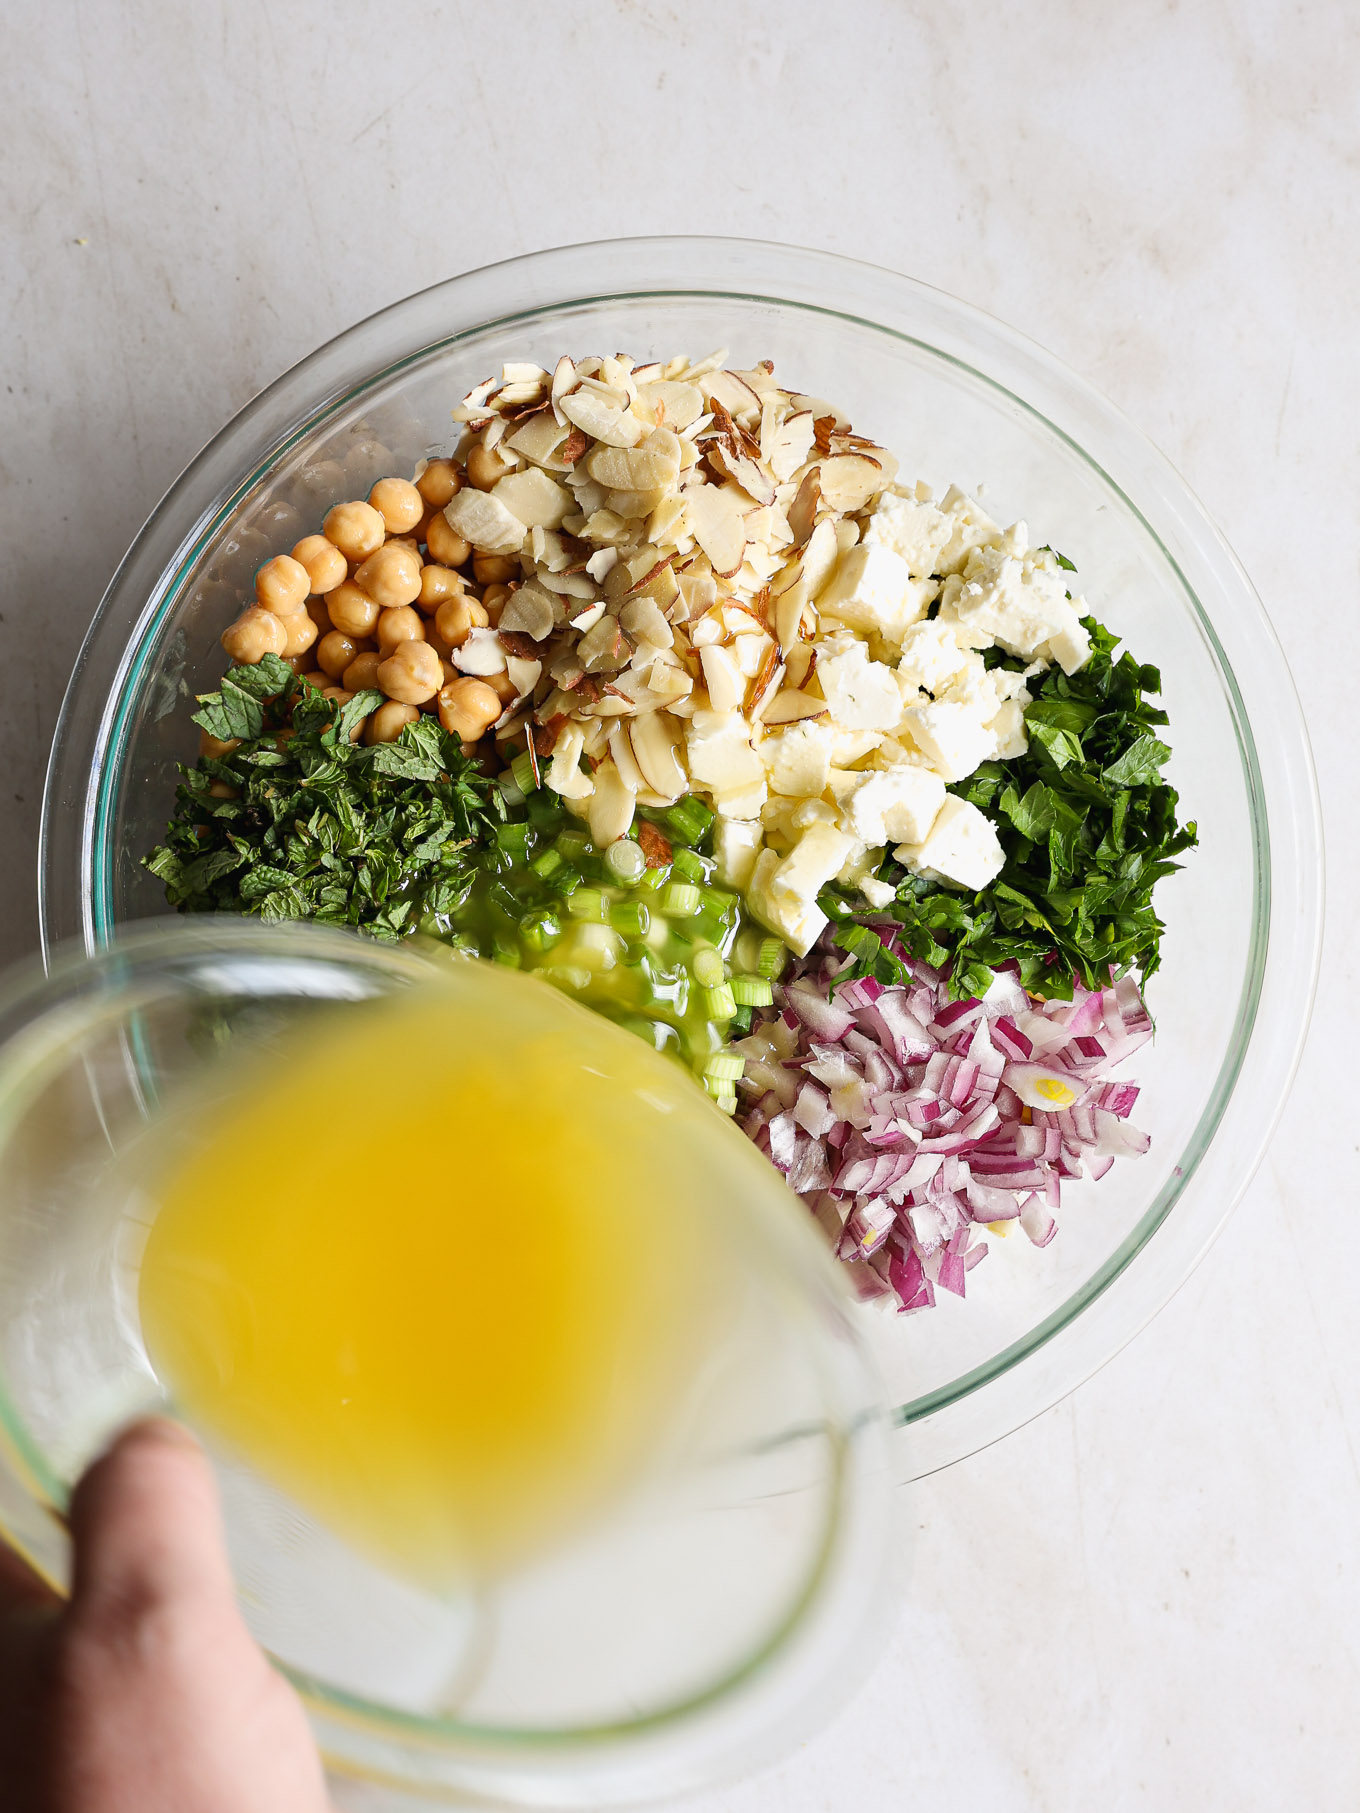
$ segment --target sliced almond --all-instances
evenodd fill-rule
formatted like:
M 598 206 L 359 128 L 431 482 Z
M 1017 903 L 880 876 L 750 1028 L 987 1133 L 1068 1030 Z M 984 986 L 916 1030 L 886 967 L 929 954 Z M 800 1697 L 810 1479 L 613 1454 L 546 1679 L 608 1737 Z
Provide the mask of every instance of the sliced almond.
M 617 404 L 606 399 L 598 390 L 581 388 L 563 397 L 560 406 L 569 421 L 588 435 L 613 447 L 625 448 L 634 446 L 646 432 L 644 423 Z
M 795 689 L 786 688 L 773 696 L 761 714 L 764 724 L 771 726 L 825 716 L 829 709 L 826 701 Z
M 698 362 L 691 363 L 686 361 L 681 370 L 685 378 L 692 382 L 724 366 L 729 351 L 725 347 L 717 350 Z
M 538 467 L 529 467 L 498 480 L 490 495 L 503 505 L 527 527 L 557 528 L 574 507 L 575 501 L 571 492 Z
M 498 627 L 503 631 L 527 635 L 537 642 L 543 641 L 552 631 L 556 616 L 551 595 L 531 581 L 518 588 L 504 606 Z
M 677 436 L 666 428 L 656 428 L 636 446 L 629 448 L 607 445 L 597 446 L 586 459 L 586 469 L 595 481 L 611 489 L 630 491 L 642 491 L 673 486 L 678 479 L 680 470 L 680 443 Z
M 740 709 L 745 701 L 746 682 L 731 649 L 717 644 L 702 647 L 699 652 L 704 681 L 712 710 L 727 712 Z
M 453 663 L 462 673 L 479 676 L 488 676 L 506 671 L 507 655 L 495 630 L 488 628 L 473 628 L 464 642 L 453 651 Z
M 639 596 L 629 600 L 620 612 L 620 622 L 630 638 L 636 643 L 644 644 L 652 648 L 670 648 L 673 643 L 672 631 L 657 603 L 651 597 Z
M 757 506 L 768 506 L 774 502 L 775 490 L 771 479 L 749 455 L 734 456 L 727 448 L 720 445 L 711 445 L 709 451 L 710 460 L 724 476 L 737 483 Z
M 706 397 L 721 404 L 734 419 L 745 424 L 755 424 L 760 418 L 761 398 L 736 372 L 717 370 L 702 378 L 701 387 Z
M 710 609 L 716 601 L 717 593 L 716 582 L 710 572 L 691 572 L 677 574 L 677 583 L 684 615 L 675 614 L 675 621 L 690 621 Z
M 637 764 L 650 789 L 671 802 L 686 790 L 687 778 L 666 724 L 667 714 L 658 710 L 631 720 L 626 732 Z
M 587 820 L 592 840 L 598 848 L 605 848 L 625 835 L 632 825 L 636 806 L 636 791 L 627 785 L 614 761 L 607 757 L 594 774 L 595 788 L 587 808 Z
M 777 640 L 786 658 L 799 640 L 803 611 L 808 599 L 808 589 L 805 579 L 800 577 L 796 583 L 780 594 L 775 602 L 775 624 Z
M 814 467 L 806 473 L 792 502 L 787 508 L 787 516 L 795 547 L 803 547 L 811 536 L 821 503 L 819 468 Z
M 779 660 L 779 647 L 772 643 L 752 684 L 749 716 L 753 722 L 762 721 L 766 707 L 773 701 L 778 692 L 786 671 L 784 664 Z
M 506 446 L 535 464 L 546 465 L 552 462 L 557 451 L 568 438 L 568 425 L 559 423 L 551 409 L 546 408 L 531 416 L 506 438 Z
M 519 698 L 526 697 L 535 687 L 542 673 L 543 663 L 540 659 L 508 655 L 506 663 L 507 672 Z
M 813 419 L 810 412 L 803 411 L 789 417 L 775 429 L 769 438 L 768 449 L 762 434 L 762 448 L 774 478 L 779 482 L 786 482 L 806 461 L 814 444 Z
M 702 391 L 695 384 L 660 380 L 639 383 L 639 398 L 650 408 L 657 423 L 676 431 L 688 428 L 704 413 L 705 403 Z
M 861 509 L 889 482 L 880 461 L 864 453 L 834 455 L 822 460 L 819 467 L 819 481 L 823 499 L 827 506 L 838 513 L 852 513 Z
M 607 506 L 613 513 L 629 522 L 637 522 L 650 516 L 668 494 L 668 488 L 659 486 L 654 488 L 641 490 L 623 489 L 611 489 L 606 496 Z
M 451 499 L 444 512 L 448 525 L 480 552 L 488 554 L 507 554 L 516 552 L 523 546 L 527 532 L 526 524 L 491 493 L 466 486 Z
M 577 653 L 588 674 L 606 674 L 619 671 L 626 666 L 632 654 L 632 648 L 617 619 L 604 613 L 592 628 L 582 636 L 577 648 Z
M 684 494 L 685 510 L 687 525 L 708 558 L 715 574 L 724 577 L 731 577 L 740 567 L 746 543 L 742 504 L 739 495 L 723 487 L 708 485 L 691 486 Z
M 841 552 L 836 524 L 825 518 L 814 530 L 803 551 L 803 575 L 807 588 L 807 598 L 809 602 L 815 601 L 832 575 Z

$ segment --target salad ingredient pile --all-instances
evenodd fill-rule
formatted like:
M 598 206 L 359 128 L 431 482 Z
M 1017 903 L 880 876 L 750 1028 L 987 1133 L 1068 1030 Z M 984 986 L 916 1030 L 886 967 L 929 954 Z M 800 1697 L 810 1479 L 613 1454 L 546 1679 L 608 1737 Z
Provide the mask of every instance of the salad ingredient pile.
M 774 1006 L 780 969 L 792 957 L 827 988 L 941 989 L 953 1001 L 985 999 L 1000 974 L 1039 1008 L 1156 968 L 1161 930 L 1151 891 L 1195 838 L 1164 778 L 1157 670 L 1138 664 L 1068 591 L 1072 564 L 952 486 L 938 498 L 831 403 L 778 385 L 768 361 L 734 372 L 716 356 L 640 363 L 624 357 L 509 365 L 462 400 L 455 451 L 333 507 L 316 534 L 259 569 L 255 602 L 222 637 L 234 666 L 219 693 L 201 699 L 202 760 L 186 774 L 166 841 L 148 860 L 177 907 L 322 917 L 393 937 L 421 928 L 487 958 L 533 970 L 687 1062 L 727 1113 L 762 1099 L 741 1042 Z M 773 1117 L 757 1107 L 746 1123 L 757 1138 Z

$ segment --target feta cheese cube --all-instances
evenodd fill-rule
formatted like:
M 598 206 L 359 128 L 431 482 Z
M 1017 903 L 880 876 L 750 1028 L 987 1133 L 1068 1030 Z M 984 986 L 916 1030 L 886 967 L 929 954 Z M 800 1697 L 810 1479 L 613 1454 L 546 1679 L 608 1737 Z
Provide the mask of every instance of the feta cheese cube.
M 783 937 L 797 955 L 805 955 L 827 923 L 827 917 L 816 904 L 802 904 L 796 895 L 784 893 L 777 895 L 772 891 L 771 882 L 781 866 L 781 857 L 767 847 L 757 857 L 747 892 L 747 903 L 756 918 L 770 930 Z
M 817 893 L 838 873 L 852 850 L 854 841 L 832 824 L 819 820 L 808 826 L 792 850 L 771 874 L 767 887 L 773 898 L 795 902 L 800 911 L 815 902 Z
M 1028 746 L 1028 742 L 1022 703 L 1010 699 L 1002 704 L 995 715 L 987 723 L 986 728 L 996 744 L 990 759 L 1009 760 L 1024 754 Z
M 739 712 L 694 711 L 685 729 L 686 750 L 691 779 L 716 794 L 735 793 L 764 783 L 764 765 L 750 744 L 748 726 Z
M 902 843 L 893 853 L 915 874 L 960 886 L 975 892 L 988 884 L 1004 867 L 1004 855 L 992 822 L 972 804 L 949 794 L 926 838 L 918 843 Z
M 853 547 L 840 557 L 833 576 L 818 600 L 818 611 L 864 633 L 878 635 L 895 646 L 906 630 L 922 617 L 939 588 L 933 580 L 915 581 L 905 560 L 886 545 L 865 543 Z
M 745 820 L 720 816 L 713 829 L 713 850 L 716 861 L 715 876 L 721 884 L 744 892 L 749 886 L 763 839 L 763 829 L 759 820 Z
M 995 741 L 975 706 L 956 702 L 936 702 L 926 705 L 906 708 L 902 724 L 937 774 L 949 782 L 962 780 L 994 753 Z
M 829 726 L 819 723 L 801 723 L 770 732 L 761 745 L 760 754 L 768 774 L 770 787 L 775 793 L 796 798 L 818 796 L 826 790 L 831 759 L 833 734 Z
M 885 771 L 877 771 L 858 777 L 858 784 L 841 805 L 840 820 L 842 830 L 869 846 L 898 841 L 915 844 L 925 841 L 946 798 L 944 779 L 929 769 L 904 765 Z
M 937 621 L 949 624 L 960 642 L 977 649 L 997 645 L 1029 661 L 1049 649 L 1066 672 L 1075 672 L 1089 654 L 1089 643 L 1059 575 L 1031 558 L 1010 551 L 1006 544 L 976 549 L 969 555 L 961 573 L 946 580 Z
M 884 664 L 870 660 L 864 642 L 836 642 L 819 646 L 817 673 L 832 719 L 837 726 L 851 730 L 886 730 L 894 728 L 900 720 L 902 712 L 901 696 L 892 669 Z
M 768 788 L 763 779 L 744 787 L 713 794 L 713 804 L 717 812 L 724 817 L 741 820 L 753 818 L 761 812 L 768 798 Z
M 958 641 L 950 623 L 937 619 L 913 624 L 903 636 L 897 670 L 899 682 L 938 695 L 972 667 L 983 672 L 981 657 Z
M 903 560 L 912 578 L 925 579 L 941 571 L 940 558 L 953 537 L 956 527 L 955 520 L 928 502 L 920 502 L 888 493 L 881 497 L 868 523 L 864 537 L 865 544 L 890 550 Z
M 963 565 L 972 550 L 993 540 L 1001 534 L 1000 528 L 974 500 L 952 484 L 941 502 L 941 509 L 951 524 L 950 538 L 940 553 L 936 571 L 945 575 L 958 571 Z

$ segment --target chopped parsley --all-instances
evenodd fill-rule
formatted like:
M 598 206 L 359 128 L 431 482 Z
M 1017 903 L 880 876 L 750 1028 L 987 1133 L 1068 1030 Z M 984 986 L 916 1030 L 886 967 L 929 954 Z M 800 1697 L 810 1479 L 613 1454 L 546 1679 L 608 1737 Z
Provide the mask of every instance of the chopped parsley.
M 169 904 L 185 912 L 236 912 L 276 921 L 304 918 L 353 927 L 392 940 L 414 929 L 425 915 L 451 911 L 471 883 L 470 853 L 489 838 L 504 814 L 499 793 L 461 752 L 460 743 L 427 714 L 404 728 L 396 742 L 371 746 L 350 742 L 351 730 L 382 701 L 378 692 L 362 692 L 342 706 L 299 680 L 279 657 L 267 656 L 257 665 L 231 668 L 217 693 L 203 695 L 193 721 L 218 740 L 241 739 L 236 750 L 185 768 L 165 840 L 143 860 L 164 883 Z
M 1178 795 L 1160 773 L 1171 752 L 1156 732 L 1168 722 L 1165 712 L 1147 701 L 1162 687 L 1157 669 L 1115 652 L 1119 640 L 1091 617 L 1082 619 L 1093 643 L 1089 662 L 1071 677 L 1052 666 L 1025 712 L 1029 749 L 1016 759 L 987 762 L 950 789 L 992 820 L 1005 853 L 1005 868 L 987 887 L 971 895 L 910 874 L 889 857 L 881 874 L 898 889 L 893 903 L 871 914 L 853 891 L 827 889 L 820 903 L 838 921 L 835 942 L 857 960 L 847 975 L 870 975 L 885 983 L 905 979 L 902 966 L 865 920 L 897 919 L 906 952 L 936 966 L 951 965 L 951 990 L 957 997 L 982 993 L 1001 963 L 1018 962 L 1023 985 L 1047 996 L 1070 996 L 1074 977 L 1092 989 L 1104 986 L 1109 975 L 1137 969 L 1145 983 L 1158 967 L 1162 924 L 1151 902 L 1155 883 L 1181 866 L 1175 858 L 1198 842 L 1195 824 L 1177 822 Z

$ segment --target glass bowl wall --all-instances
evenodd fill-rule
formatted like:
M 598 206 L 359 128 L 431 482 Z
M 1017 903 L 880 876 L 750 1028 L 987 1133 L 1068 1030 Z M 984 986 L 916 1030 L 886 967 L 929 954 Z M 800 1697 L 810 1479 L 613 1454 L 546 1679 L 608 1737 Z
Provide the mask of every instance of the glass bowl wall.
M 644 358 L 728 347 L 735 365 L 770 357 L 786 382 L 831 399 L 902 458 L 902 476 L 973 489 L 1001 523 L 1019 519 L 1074 561 L 1088 606 L 1162 671 L 1173 753 L 1169 771 L 1202 844 L 1158 895 L 1167 926 L 1163 967 L 1148 992 L 1159 1035 L 1137 1061 L 1138 1120 L 1152 1135 L 1151 1153 L 1065 1195 L 1058 1238 L 1042 1253 L 1012 1237 L 968 1277 L 968 1298 L 907 1318 L 866 1311 L 899 1411 L 902 1471 L 923 1473 L 999 1437 L 1067 1392 L 1126 1341 L 1184 1279 L 1243 1190 L 1282 1107 L 1307 1022 L 1319 946 L 1321 848 L 1313 776 L 1300 714 L 1279 648 L 1246 576 L 1175 472 L 1109 404 L 1029 341 L 945 295 L 872 266 L 748 241 L 639 240 L 557 249 L 471 273 L 406 300 L 343 334 L 266 390 L 215 439 L 158 506 L 109 588 L 71 681 L 49 773 L 40 864 L 44 941 L 80 936 L 92 950 L 125 922 L 164 910 L 158 885 L 137 861 L 160 837 L 174 791 L 176 763 L 194 754 L 189 696 L 214 684 L 224 666 L 216 637 L 247 595 L 258 562 L 315 528 L 329 505 L 450 445 L 450 408 L 504 360 L 625 350 Z

